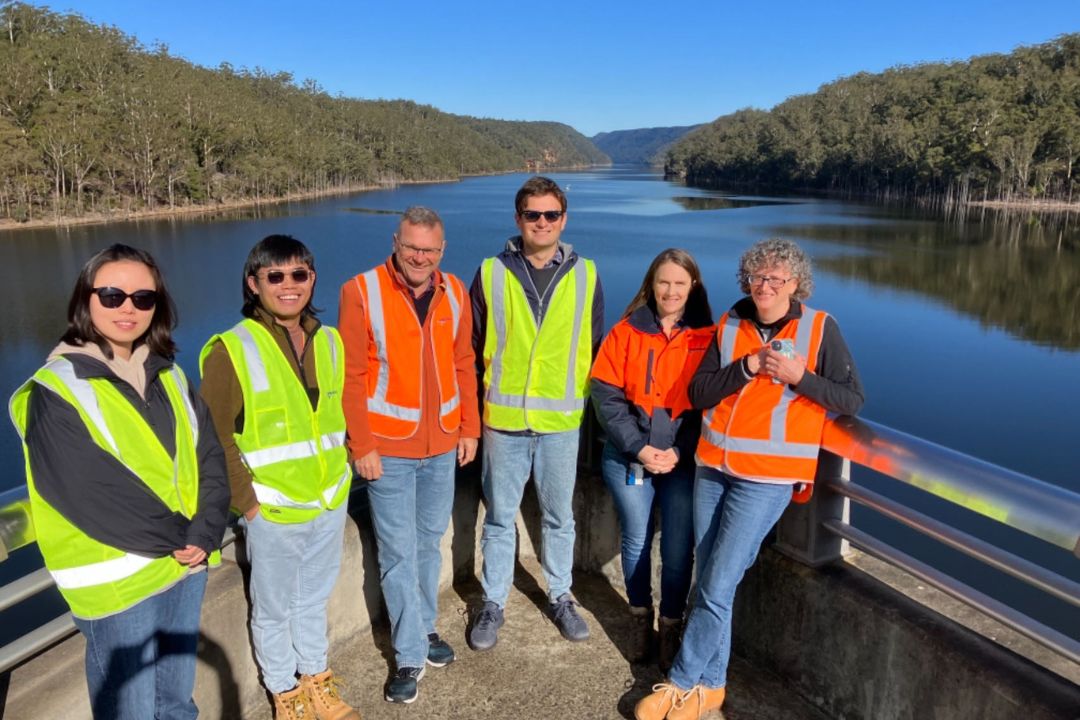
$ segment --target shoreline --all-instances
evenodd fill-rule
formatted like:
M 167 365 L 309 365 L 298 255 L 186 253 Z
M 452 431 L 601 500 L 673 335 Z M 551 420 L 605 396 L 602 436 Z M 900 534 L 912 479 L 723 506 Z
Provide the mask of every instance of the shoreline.
M 1036 212 L 1060 213 L 1073 212 L 1080 212 L 1080 201 L 1069 202 L 1062 200 L 1042 200 L 1032 199 L 1030 200 L 1000 200 L 970 201 L 966 203 L 968 207 L 1012 211 L 1026 210 Z

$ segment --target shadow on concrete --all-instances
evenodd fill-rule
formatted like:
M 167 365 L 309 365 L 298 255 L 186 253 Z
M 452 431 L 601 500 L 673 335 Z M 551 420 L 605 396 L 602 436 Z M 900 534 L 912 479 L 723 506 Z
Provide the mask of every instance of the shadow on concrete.
M 233 670 L 225 649 L 202 633 L 200 633 L 197 654 L 198 659 L 213 669 L 218 682 L 222 717 L 242 717 L 242 707 L 239 687 L 234 676 Z
M 361 478 L 354 476 L 353 490 L 350 496 L 348 510 L 355 523 L 362 549 L 363 569 L 363 599 L 371 625 L 371 640 L 388 666 L 388 674 L 393 672 L 394 662 L 394 652 L 390 638 L 389 621 L 383 605 L 377 551 L 377 543 L 371 521 L 370 508 L 366 484 Z

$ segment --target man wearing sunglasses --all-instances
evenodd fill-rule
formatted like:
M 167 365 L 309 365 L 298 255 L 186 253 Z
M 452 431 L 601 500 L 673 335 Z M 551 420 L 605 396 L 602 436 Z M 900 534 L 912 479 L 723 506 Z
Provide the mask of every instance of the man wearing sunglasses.
M 587 640 L 590 631 L 570 592 L 575 540 L 572 500 L 576 476 L 579 434 L 587 392 L 590 366 L 603 335 L 603 294 L 593 261 L 582 258 L 559 239 L 567 221 L 565 194 L 553 180 L 537 176 L 526 181 L 515 197 L 515 220 L 521 235 L 511 238 L 500 255 L 484 260 L 471 286 L 474 346 L 484 387 L 482 481 L 486 510 L 481 542 L 483 557 L 483 604 L 472 618 L 467 639 L 475 651 L 494 647 L 513 577 L 516 541 L 516 519 L 527 480 L 533 476 L 542 514 L 541 563 L 547 586 L 550 618 L 566 640 Z
M 269 235 L 252 248 L 245 264 L 242 281 L 244 321 L 208 340 L 200 359 L 203 381 L 200 390 L 209 407 L 226 455 L 234 510 L 240 514 L 250 566 L 251 636 L 263 683 L 273 696 L 275 720 L 359 720 L 360 716 L 339 696 L 335 677 L 328 666 L 327 603 L 340 569 L 351 473 L 344 443 L 346 430 L 341 398 L 344 381 L 344 347 L 337 331 L 320 323 L 312 302 L 316 275 L 313 256 L 305 244 L 287 235 Z
M 455 659 L 454 651 L 435 629 L 441 562 L 440 542 L 449 525 L 454 496 L 455 468 L 474 460 L 480 432 L 470 314 L 465 286 L 456 276 L 438 270 L 445 248 L 444 226 L 437 213 L 425 207 L 413 207 L 406 210 L 393 237 L 393 252 L 383 264 L 351 279 L 341 287 L 339 324 L 346 349 L 344 400 L 350 454 L 357 473 L 366 481 L 372 521 L 376 536 L 382 589 L 390 620 L 396 668 L 385 689 L 386 701 L 413 703 L 426 666 L 443 667 Z

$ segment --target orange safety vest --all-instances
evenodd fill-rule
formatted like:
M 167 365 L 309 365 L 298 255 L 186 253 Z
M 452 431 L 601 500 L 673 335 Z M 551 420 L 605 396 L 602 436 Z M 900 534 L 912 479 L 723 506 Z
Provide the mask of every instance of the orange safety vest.
M 403 439 L 415 435 L 421 420 L 423 364 L 429 336 L 433 347 L 440 406 L 440 424 L 445 433 L 457 430 L 461 423 L 460 395 L 456 377 L 455 342 L 463 309 L 467 309 L 465 287 L 459 279 L 448 273 L 437 273 L 432 282 L 439 282 L 425 321 L 429 335 L 421 325 L 408 289 L 401 287 L 388 260 L 383 265 L 354 277 L 365 309 L 369 339 L 367 385 L 367 405 L 371 430 L 374 435 L 390 439 Z
M 812 489 L 826 414 L 824 406 L 794 392 L 787 384 L 775 384 L 770 377 L 757 375 L 738 392 L 727 397 L 705 413 L 696 457 L 698 464 L 712 467 L 738 477 L 804 483 Z M 750 320 L 741 320 L 725 313 L 718 325 L 717 339 L 722 367 L 740 361 L 743 356 L 761 350 L 762 340 L 755 325 Z M 806 359 L 807 372 L 815 370 L 827 314 L 802 305 L 802 318 L 791 320 L 773 339 L 793 339 L 795 352 Z M 805 501 L 810 495 L 795 491 L 795 501 Z
M 591 377 L 622 389 L 627 401 L 641 408 L 650 417 L 655 407 L 668 408 L 673 419 L 690 408 L 687 388 L 711 341 L 716 326 L 700 328 L 682 328 L 670 340 L 661 333 L 651 333 L 637 329 L 626 318 L 615 325 L 605 339 L 593 365 Z

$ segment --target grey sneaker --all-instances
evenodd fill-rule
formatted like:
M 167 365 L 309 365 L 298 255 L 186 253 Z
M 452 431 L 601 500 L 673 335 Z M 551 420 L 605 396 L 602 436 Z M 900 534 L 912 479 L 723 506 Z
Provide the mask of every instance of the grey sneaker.
M 425 667 L 400 667 L 386 686 L 385 699 L 390 702 L 409 704 L 416 700 L 418 693 L 418 681 L 424 676 Z
M 570 641 L 583 641 L 589 638 L 589 629 L 584 619 L 579 616 L 575 608 L 577 603 L 570 593 L 564 593 L 554 602 L 550 604 L 548 612 L 552 620 L 564 638 Z
M 503 609 L 491 601 L 485 601 L 482 607 L 473 618 L 472 626 L 468 633 L 468 643 L 475 651 L 484 651 L 490 649 L 496 645 L 498 629 L 503 625 L 504 619 Z
M 455 653 L 451 646 L 436 633 L 429 633 L 428 638 L 429 646 L 426 660 L 427 664 L 433 667 L 443 667 L 454 661 L 456 657 Z

